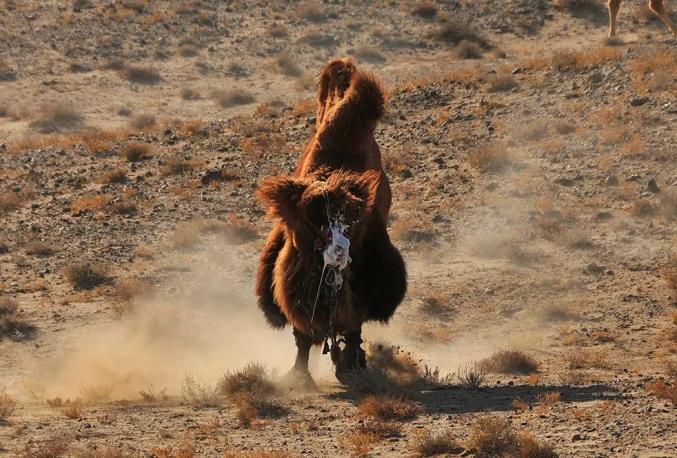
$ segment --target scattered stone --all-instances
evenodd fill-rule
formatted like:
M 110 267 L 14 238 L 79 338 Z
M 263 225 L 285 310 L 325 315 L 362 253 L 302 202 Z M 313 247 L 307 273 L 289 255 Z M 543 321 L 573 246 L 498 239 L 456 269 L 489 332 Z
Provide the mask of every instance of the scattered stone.
M 602 82 L 603 82 L 604 77 L 603 76 L 600 72 L 595 72 L 590 75 L 590 82 L 594 84 L 598 84 Z
M 605 211 L 601 211 L 596 214 L 595 219 L 597 221 L 605 221 L 610 219 L 614 217 L 613 216 L 610 212 Z
M 631 99 L 630 104 L 630 105 L 634 107 L 641 106 L 647 103 L 650 99 L 646 96 L 641 96 L 643 97 L 638 97 Z
M 661 191 L 660 190 L 655 180 L 653 179 L 651 179 L 647 184 L 647 188 L 650 192 L 654 193 L 658 193 Z

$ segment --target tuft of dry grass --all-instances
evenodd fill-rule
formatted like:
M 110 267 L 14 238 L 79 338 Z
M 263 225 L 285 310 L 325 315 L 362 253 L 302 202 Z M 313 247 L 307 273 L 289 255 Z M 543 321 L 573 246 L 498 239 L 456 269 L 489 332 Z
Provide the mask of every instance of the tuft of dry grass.
M 87 211 L 96 211 L 101 209 L 109 204 L 112 200 L 112 196 L 105 194 L 99 195 L 84 197 L 74 202 L 71 206 L 72 211 L 77 213 Z
M 7 191 L 0 194 L 0 214 L 2 214 L 18 210 L 21 207 L 22 201 L 19 195 L 12 191 Z
M 65 277 L 75 289 L 84 290 L 90 290 L 102 284 L 107 283 L 110 279 L 105 270 L 101 267 L 93 264 L 84 263 L 82 264 L 71 264 L 65 268 Z
M 22 341 L 33 337 L 36 331 L 35 327 L 24 320 L 19 310 L 17 302 L 10 298 L 0 296 L 0 342 L 5 336 L 15 341 Z
M 517 83 L 515 79 L 512 75 L 502 75 L 492 75 L 487 81 L 487 91 L 491 93 L 498 92 L 502 92 L 509 91 L 517 87 Z
M 216 90 L 212 91 L 211 96 L 219 105 L 225 108 L 234 107 L 234 106 L 250 104 L 254 102 L 255 100 L 254 96 L 247 90 L 240 88 L 233 88 L 229 90 Z
M 662 380 L 655 382 L 649 384 L 644 388 L 649 392 L 655 395 L 656 397 L 670 401 L 673 405 L 677 404 L 677 387 L 673 384 L 667 384 L 665 381 Z
M 428 0 L 417 0 L 413 6 L 411 10 L 411 14 L 430 20 L 436 17 L 438 11 L 436 6 Z
M 518 350 L 500 350 L 491 355 L 490 357 L 480 362 L 479 366 L 489 372 L 497 373 L 516 374 L 528 375 L 537 371 L 539 364 L 534 358 Z
M 474 43 L 479 46 L 485 48 L 489 47 L 488 41 L 472 28 L 469 24 L 453 19 L 445 19 L 440 25 L 428 32 L 428 38 L 430 38 L 445 43 L 456 45 L 463 41 Z
M 65 404 L 61 409 L 62 412 L 66 418 L 75 420 L 81 418 L 84 412 L 81 401 L 78 398 L 74 401 L 70 401 Z
M 272 23 L 268 28 L 268 34 L 272 37 L 276 38 L 280 38 L 284 37 L 288 35 L 288 31 L 285 25 L 281 23 Z
M 343 436 L 339 437 L 339 444 L 343 449 L 347 449 L 350 453 L 350 456 L 359 457 L 368 456 L 373 449 L 374 445 L 381 440 L 379 436 L 371 432 L 359 431 L 353 431 L 355 432 L 350 432 Z
M 39 240 L 33 240 L 26 244 L 24 248 L 25 252 L 30 255 L 42 257 L 50 256 L 54 251 L 52 245 L 46 242 Z
M 104 173 L 99 179 L 99 182 L 103 184 L 123 183 L 127 181 L 127 176 L 125 170 L 117 168 Z
M 413 401 L 405 399 L 388 396 L 379 396 L 371 395 L 366 397 L 359 403 L 358 408 L 361 414 L 365 416 L 374 418 L 381 421 L 406 421 L 416 418 L 421 412 L 421 407 Z
M 177 158 L 166 161 L 161 167 L 160 170 L 161 175 L 164 176 L 180 175 L 194 170 L 195 168 L 193 161 Z
M 469 365 L 459 368 L 455 375 L 460 386 L 466 389 L 478 389 L 486 380 L 486 372 L 479 365 L 475 364 L 476 365 Z
M 22 448 L 18 450 L 17 456 L 20 458 L 59 458 L 65 456 L 68 452 L 70 448 L 70 440 L 63 437 L 54 437 L 41 442 L 29 442 Z
M 150 67 L 145 67 L 129 65 L 123 68 L 122 73 L 127 80 L 133 83 L 149 85 L 153 85 L 163 81 L 157 69 Z
M 42 105 L 39 109 L 39 115 L 28 125 L 33 129 L 44 134 L 50 134 L 56 132 L 63 132 L 77 130 L 84 127 L 84 117 L 80 114 L 72 103 L 68 102 L 50 102 Z
M 469 156 L 469 161 L 471 166 L 483 172 L 490 173 L 496 173 L 503 170 L 512 164 L 512 157 L 504 143 L 494 142 L 476 149 L 471 152 Z
M 237 450 L 225 450 L 221 456 L 224 458 L 292 458 L 292 456 L 289 452 L 283 451 L 272 451 L 261 449 L 254 449 L 245 451 Z
M 154 127 L 157 123 L 155 116 L 151 114 L 145 113 L 137 115 L 130 119 L 129 123 L 130 127 L 136 130 L 142 130 Z
M 579 349 L 568 354 L 565 358 L 569 369 L 573 370 L 578 369 L 601 368 L 607 368 L 607 354 L 603 352 L 597 352 L 590 350 Z
M 186 402 L 192 405 L 196 405 L 202 407 L 215 407 L 221 404 L 221 398 L 219 395 L 217 388 L 197 379 L 189 374 L 184 379 L 182 384 L 181 393 L 182 399 Z
M 199 93 L 199 92 L 194 89 L 190 88 L 183 88 L 180 93 L 181 99 L 190 101 L 199 100 L 201 97 Z
M 1 425 L 7 422 L 9 417 L 13 415 L 16 407 L 16 401 L 8 394 L 7 394 L 4 389 L 0 393 L 0 425 Z
M 306 20 L 310 22 L 317 23 L 322 22 L 326 20 L 326 16 L 323 8 L 321 4 L 314 0 L 305 0 L 300 3 L 296 6 L 295 12 L 298 18 Z
M 217 383 L 217 392 L 227 397 L 240 393 L 245 393 L 253 395 L 257 395 L 268 396 L 274 394 L 276 390 L 268 373 L 263 365 L 256 363 L 250 363 L 242 369 L 227 372 L 221 377 Z
M 164 400 L 168 399 L 167 393 L 167 388 L 164 388 L 157 390 L 151 385 L 147 389 L 139 391 L 139 394 L 144 402 L 155 402 L 159 400 Z
M 482 51 L 480 47 L 475 43 L 467 40 L 463 40 L 455 46 L 454 51 L 457 58 L 462 59 L 478 59 L 482 57 Z M 489 92 L 495 92 L 494 90 Z
M 641 198 L 634 201 L 631 205 L 629 210 L 630 214 L 636 217 L 648 217 L 653 216 L 656 212 L 656 208 L 649 200 Z
M 468 446 L 476 450 L 477 456 L 487 457 L 500 456 L 514 456 L 534 458 L 554 458 L 558 456 L 550 445 L 538 442 L 531 434 L 526 431 L 515 433 L 508 422 L 502 418 L 485 416 L 477 419 L 471 430 Z
M 150 158 L 152 155 L 152 147 L 150 144 L 137 142 L 133 142 L 128 144 L 123 147 L 120 153 L 128 162 L 139 162 L 146 159 Z
M 317 103 L 315 99 L 309 99 L 300 100 L 294 104 L 291 111 L 292 115 L 297 117 L 304 116 L 309 116 L 316 112 L 317 107 Z
M 302 76 L 303 72 L 302 68 L 298 64 L 291 55 L 290 53 L 284 52 L 279 55 L 274 59 L 273 64 L 276 71 L 285 75 L 294 77 L 298 77 Z
M 466 449 L 458 443 L 454 434 L 450 431 L 446 431 L 438 432 L 428 431 L 417 438 L 414 445 L 414 450 L 418 456 L 425 457 L 450 454 L 454 455 L 458 455 Z

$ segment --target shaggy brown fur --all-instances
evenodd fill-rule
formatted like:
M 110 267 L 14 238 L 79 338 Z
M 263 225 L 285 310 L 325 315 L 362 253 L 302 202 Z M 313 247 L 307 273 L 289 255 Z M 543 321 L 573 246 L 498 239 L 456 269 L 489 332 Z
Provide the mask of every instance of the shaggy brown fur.
M 358 70 L 348 58 L 333 61 L 326 65 L 320 74 L 316 131 L 305 150 L 293 175 L 272 178 L 264 181 L 257 193 L 258 198 L 269 206 L 269 216 L 277 222 L 266 242 L 259 264 L 256 289 L 259 305 L 271 326 L 280 328 L 291 322 L 294 328 L 300 352 L 304 351 L 309 338 L 316 344 L 322 342 L 328 332 L 330 300 L 325 290 L 321 294 L 312 330 L 310 326 L 310 319 L 323 265 L 322 252 L 327 241 L 321 230 L 328 226 L 325 203 L 328 199 L 331 209 L 342 209 L 347 222 L 351 223 L 349 231 L 351 264 L 343 271 L 344 283 L 335 301 L 340 313 L 336 324 L 338 333 L 351 336 L 353 342 L 358 342 L 362 322 L 368 320 L 388 321 L 403 298 L 406 288 L 406 272 L 401 256 L 391 243 L 386 230 L 386 223 L 391 202 L 390 186 L 381 165 L 380 150 L 374 138 L 376 123 L 383 113 L 385 97 L 381 85 L 373 75 Z M 297 369 L 306 370 L 302 354 L 300 366 L 297 356 Z
M 649 0 L 649 9 L 659 18 L 661 19 L 674 35 L 677 35 L 677 30 L 665 9 L 663 0 Z M 609 0 L 608 3 L 609 15 L 610 23 L 608 36 L 613 37 L 616 32 L 616 18 L 621 4 L 621 0 Z

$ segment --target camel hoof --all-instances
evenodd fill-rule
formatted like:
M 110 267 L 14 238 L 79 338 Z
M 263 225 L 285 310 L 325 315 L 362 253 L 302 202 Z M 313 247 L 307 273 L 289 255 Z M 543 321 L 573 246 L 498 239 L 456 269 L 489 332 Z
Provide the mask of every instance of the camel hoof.
M 290 391 L 313 392 L 319 390 L 309 371 L 296 369 L 292 369 L 281 379 L 280 383 L 285 390 Z

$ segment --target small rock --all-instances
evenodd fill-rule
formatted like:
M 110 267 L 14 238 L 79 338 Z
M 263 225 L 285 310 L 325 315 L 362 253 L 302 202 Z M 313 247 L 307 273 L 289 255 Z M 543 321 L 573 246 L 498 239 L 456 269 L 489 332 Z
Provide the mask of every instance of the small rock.
M 590 82 L 594 84 L 598 84 L 602 82 L 604 78 L 602 74 L 599 72 L 595 72 L 590 75 Z
M 599 221 L 603 221 L 611 219 L 614 216 L 609 212 L 605 211 L 601 211 L 597 213 L 595 217 L 595 220 Z
M 572 441 L 579 441 L 584 439 L 584 436 L 582 434 L 578 433 L 577 433 L 572 436 Z
M 630 104 L 630 105 L 634 107 L 641 106 L 647 103 L 650 99 L 646 96 L 641 96 L 643 97 L 638 97 L 631 99 Z
M 606 266 L 600 266 L 595 263 L 590 263 L 584 268 L 584 272 L 590 274 L 599 274 L 605 271 L 606 270 Z
M 628 181 L 635 181 L 639 180 L 641 176 L 639 174 L 635 173 L 634 173 L 630 175 L 625 179 Z
M 655 180 L 652 178 L 647 184 L 647 188 L 650 192 L 654 193 L 658 193 L 661 191 L 660 190 Z

